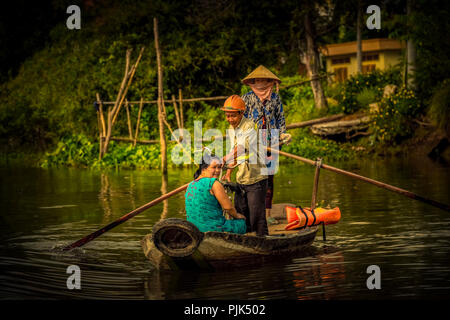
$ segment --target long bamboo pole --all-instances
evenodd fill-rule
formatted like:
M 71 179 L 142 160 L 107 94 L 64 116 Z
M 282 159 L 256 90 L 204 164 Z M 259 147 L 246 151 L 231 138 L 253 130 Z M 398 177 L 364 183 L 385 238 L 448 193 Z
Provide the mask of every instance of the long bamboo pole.
M 111 137 L 112 131 L 111 133 L 112 127 L 112 112 L 111 107 L 108 107 L 107 118 L 107 133 L 103 142 L 102 157 L 106 154 Z
M 169 212 L 169 203 L 168 199 L 167 199 L 163 201 L 163 210 L 160 217 L 160 220 L 166 219 L 167 216 Z M 167 192 L 168 178 L 167 174 L 163 174 L 161 177 L 162 181 L 161 182 L 161 192 L 162 194 L 166 194 Z
M 322 160 L 319 158 L 317 158 L 315 166 L 316 166 L 314 179 L 311 204 L 311 209 L 315 209 L 316 202 L 317 198 L 318 187 L 320 171 L 320 168 L 322 164 Z
M 102 154 L 102 130 L 100 117 L 100 113 L 101 112 L 97 111 L 97 115 L 99 134 L 99 160 L 101 160 Z
M 118 107 L 120 100 L 122 96 L 123 91 L 126 85 L 128 78 L 128 76 L 130 60 L 132 49 L 128 49 L 126 52 L 126 62 L 124 74 L 120 88 L 116 98 L 116 101 L 114 102 L 114 106 L 112 110 L 113 113 L 115 113 Z
M 318 80 L 319 79 L 326 78 L 331 74 L 325 74 L 327 75 L 318 76 L 314 78 L 309 79 L 304 81 L 294 83 L 289 85 L 279 86 L 279 89 L 286 89 L 291 87 L 303 85 L 309 83 L 309 82 Z
M 152 207 L 169 198 L 174 195 L 179 193 L 183 191 L 188 187 L 189 183 L 184 185 L 183 185 L 172 191 L 161 196 L 138 208 L 126 214 L 120 218 L 114 221 L 100 229 L 71 244 L 66 246 L 67 247 L 62 248 L 63 251 L 67 251 L 75 248 L 80 247 L 93 240 L 106 232 L 119 225 L 130 219 L 151 207 Z
M 184 102 L 188 102 L 205 101 L 222 100 L 224 100 L 228 98 L 228 96 L 216 96 L 218 97 L 213 97 L 195 98 L 191 98 L 183 99 Z
M 220 100 L 224 100 L 228 97 L 226 96 L 218 96 L 214 97 L 209 97 L 189 98 L 184 99 L 181 101 L 189 102 L 208 101 Z M 144 100 L 143 103 L 146 104 L 157 104 L 159 100 Z M 104 101 L 103 104 L 106 105 L 112 105 L 116 103 L 112 101 L 111 101 Z M 129 101 L 130 106 L 131 105 L 136 104 L 140 104 L 140 101 Z M 170 100 L 165 100 L 164 103 L 169 104 L 173 102 Z
M 126 99 L 125 105 L 127 117 L 127 122 L 129 134 L 130 141 L 131 140 L 133 139 L 133 135 L 131 123 L 130 113 L 129 108 L 128 102 Z
M 135 139 L 133 137 L 132 139 L 124 137 L 111 137 L 111 139 L 109 140 L 124 142 L 130 142 L 134 143 Z M 159 143 L 159 140 L 140 140 L 136 139 L 136 143 L 145 144 L 155 144 Z
M 141 102 L 139 108 L 137 121 L 136 126 L 134 139 L 133 146 L 136 146 L 137 139 L 139 130 L 140 120 L 142 112 L 143 106 L 143 99 L 141 96 Z
M 350 172 L 337 168 L 325 164 L 321 164 L 321 168 L 337 173 L 345 175 L 377 186 L 384 189 L 403 195 L 412 199 L 420 201 L 431 205 L 439 208 L 448 212 L 450 212 L 450 206 L 446 204 L 441 203 L 434 200 L 425 198 L 412 192 L 378 181 Z M 298 160 L 311 165 L 315 165 L 315 161 L 285 152 L 277 150 L 272 148 L 267 148 L 271 151 L 279 154 L 293 159 Z
M 99 145 L 99 160 L 101 160 L 103 156 L 104 142 L 106 134 L 106 129 L 103 111 L 103 104 L 101 100 L 98 92 L 97 91 L 96 96 L 97 101 L 99 108 L 99 115 L 101 123 L 101 129 Z
M 114 114 L 112 123 L 114 124 L 116 120 L 117 116 L 125 98 L 131 84 L 133 78 L 143 54 L 145 47 L 142 47 L 140 51 L 139 55 L 135 63 L 127 75 L 128 79 L 127 84 L 124 91 L 123 92 L 121 99 Z
M 158 29 L 158 22 L 156 18 L 154 18 L 154 37 L 156 53 L 157 62 L 158 78 L 158 113 L 159 131 L 160 139 L 161 161 L 161 170 L 163 174 L 167 172 L 167 149 L 165 135 L 164 130 L 163 111 L 164 107 L 163 96 L 163 82 L 162 73 L 161 56 L 159 44 Z
M 184 122 L 183 107 L 182 90 L 180 87 L 179 92 L 179 106 L 180 116 L 181 128 L 184 128 Z
M 292 129 L 304 127 L 316 124 L 329 122 L 341 119 L 346 115 L 343 114 L 338 114 L 336 115 L 319 118 L 305 121 L 296 123 L 293 123 L 286 125 L 286 129 Z
M 311 210 L 315 209 L 317 197 L 319 181 L 320 169 L 322 165 L 322 160 L 321 158 L 317 158 L 315 165 L 316 166 L 315 171 L 313 186 L 312 196 L 311 205 Z M 322 232 L 323 240 L 326 241 L 326 236 L 325 225 L 326 224 L 322 223 Z
M 103 112 L 103 103 L 100 98 L 99 93 L 96 93 L 97 102 L 99 105 L 99 109 L 101 122 L 102 124 L 102 136 L 104 137 L 106 134 L 106 129 L 104 117 Z
M 224 100 L 229 97 L 227 96 L 204 97 L 194 98 L 187 98 L 183 99 L 182 96 L 182 89 L 179 89 L 179 96 L 178 100 L 181 106 L 183 101 L 186 102 L 211 101 L 218 100 Z M 331 75 L 334 75 L 334 73 L 331 73 L 326 75 L 317 77 L 316 78 L 284 86 L 280 86 L 280 89 L 283 89 L 308 83 L 313 80 L 322 79 L 320 78 L 325 78 Z M 143 101 L 143 103 L 148 104 L 157 104 L 159 100 L 145 100 L 147 101 Z M 111 101 L 104 101 L 103 103 L 104 105 L 115 104 L 115 102 Z M 140 104 L 140 101 L 129 101 L 129 105 L 136 104 Z M 173 102 L 169 100 L 168 100 L 163 103 L 167 103 L 168 104 Z M 181 116 L 182 112 L 180 112 Z
M 108 123 L 106 136 L 105 139 L 102 152 L 102 157 L 107 152 L 112 132 L 113 120 L 114 114 L 115 114 L 119 104 L 128 76 L 129 65 L 130 59 L 131 51 L 130 49 L 126 51 L 126 62 L 124 75 L 116 100 L 112 109 L 113 110 L 108 110 L 108 116 L 107 123 Z
M 181 123 L 180 116 L 177 106 L 175 95 L 172 95 L 172 100 L 175 114 L 177 123 L 179 129 L 181 129 Z
M 157 139 L 152 140 L 144 139 L 136 139 L 136 144 L 159 144 L 161 140 Z M 135 138 L 130 139 L 129 137 L 111 137 L 110 139 L 111 141 L 126 142 L 132 142 L 134 143 Z M 176 140 L 176 141 L 169 140 L 168 143 L 178 143 L 182 141 L 180 137 L 180 140 Z

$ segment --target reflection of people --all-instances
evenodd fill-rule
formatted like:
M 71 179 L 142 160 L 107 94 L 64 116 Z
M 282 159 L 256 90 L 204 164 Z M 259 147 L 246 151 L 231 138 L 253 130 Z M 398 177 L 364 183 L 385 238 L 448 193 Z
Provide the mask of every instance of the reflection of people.
M 267 224 L 265 214 L 265 205 L 264 201 L 267 188 L 267 182 L 266 167 L 264 161 L 264 156 L 261 156 L 261 149 L 264 155 L 264 149 L 258 148 L 258 133 L 255 125 L 251 120 L 244 118 L 245 102 L 237 95 L 233 95 L 226 100 L 222 110 L 225 111 L 226 119 L 230 124 L 229 137 L 233 147 L 231 152 L 223 158 L 226 164 L 232 163 L 237 165 L 236 181 L 239 186 L 239 191 L 236 192 L 234 202 L 237 210 L 246 216 L 247 220 L 247 227 L 250 232 L 256 231 L 257 236 L 263 236 L 268 234 Z M 230 181 L 232 169 L 228 169 L 223 179 Z
M 194 175 L 194 179 L 189 185 L 185 194 L 185 201 L 187 220 L 197 226 L 201 232 L 214 231 L 235 233 L 242 234 L 246 233 L 246 228 L 245 217 L 237 212 L 227 195 L 222 184 L 217 179 L 220 173 L 222 167 L 221 160 L 217 157 L 205 154 L 199 167 Z M 225 219 L 223 210 L 236 219 L 237 220 L 229 220 Z
M 266 145 L 270 146 L 272 131 L 274 129 L 278 130 L 279 135 L 279 140 L 289 139 L 286 133 L 286 128 L 282 102 L 279 95 L 273 91 L 273 86 L 282 83 L 280 79 L 264 66 L 261 65 L 241 81 L 253 90 L 242 96 L 246 106 L 244 116 L 256 123 L 259 129 L 266 129 L 265 134 Z M 275 224 L 276 220 L 270 216 L 271 212 L 274 186 L 274 176 L 269 174 L 268 177 L 268 186 L 265 200 L 267 221 Z

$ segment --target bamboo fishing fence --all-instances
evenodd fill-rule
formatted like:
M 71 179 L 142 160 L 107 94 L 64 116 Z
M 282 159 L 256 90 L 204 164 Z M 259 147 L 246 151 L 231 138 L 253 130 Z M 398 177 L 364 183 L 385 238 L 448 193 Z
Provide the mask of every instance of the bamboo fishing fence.
M 167 120 L 166 105 L 172 104 L 175 114 L 176 124 L 179 129 L 184 129 L 184 115 L 183 104 L 205 101 L 212 101 L 225 100 L 228 96 L 203 97 L 191 98 L 184 98 L 183 93 L 181 88 L 178 89 L 178 98 L 173 95 L 167 99 L 164 98 L 163 77 L 163 67 L 161 61 L 161 49 L 159 45 L 158 22 L 154 17 L 154 42 L 156 54 L 156 59 L 158 79 L 158 95 L 157 100 L 150 100 L 128 101 L 126 97 L 131 84 L 144 52 L 145 47 L 141 48 L 136 60 L 133 64 L 130 62 L 132 49 L 126 51 L 124 75 L 115 101 L 102 101 L 99 93 L 96 93 L 96 100 L 94 103 L 97 113 L 97 118 L 99 133 L 99 159 L 101 160 L 107 152 L 110 141 L 126 142 L 136 146 L 136 144 L 160 144 L 161 152 L 161 168 L 163 172 L 167 172 L 167 152 L 165 130 L 166 126 L 173 136 L 173 131 Z M 156 104 L 158 109 L 158 117 L 159 139 L 139 139 L 139 130 L 142 117 L 143 107 L 148 104 Z M 128 133 L 128 137 L 117 137 L 112 135 L 113 129 L 118 117 L 120 111 L 124 107 L 126 111 Z M 323 122 L 332 121 L 344 115 L 337 115 L 335 116 L 312 120 L 301 123 L 288 124 L 287 129 L 298 128 Z M 312 81 L 329 77 L 333 74 L 325 74 L 303 81 L 283 86 L 277 87 L 277 90 L 303 85 Z M 130 113 L 133 105 L 139 105 L 138 116 L 133 127 Z M 174 141 L 178 143 L 184 148 L 181 144 L 182 135 Z

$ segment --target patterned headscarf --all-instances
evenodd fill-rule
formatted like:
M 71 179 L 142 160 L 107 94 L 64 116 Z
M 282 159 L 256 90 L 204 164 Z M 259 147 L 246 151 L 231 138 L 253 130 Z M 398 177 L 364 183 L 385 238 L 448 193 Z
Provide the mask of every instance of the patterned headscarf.
M 248 84 L 252 90 L 258 97 L 261 101 L 262 102 L 263 102 L 270 99 L 272 93 L 272 89 L 274 84 L 273 80 L 269 82 L 264 82 L 252 81 L 253 83 Z

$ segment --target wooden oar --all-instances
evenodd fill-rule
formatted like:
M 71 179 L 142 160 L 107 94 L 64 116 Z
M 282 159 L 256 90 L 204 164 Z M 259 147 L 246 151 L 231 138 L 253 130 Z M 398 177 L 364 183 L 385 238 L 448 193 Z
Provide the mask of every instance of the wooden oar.
M 75 248 L 80 247 L 93 240 L 109 230 L 119 225 L 151 207 L 186 189 L 189 184 L 186 184 L 170 192 L 165 194 L 158 198 L 130 212 L 118 219 L 114 221 L 102 228 L 71 244 L 67 246 L 62 249 L 63 251 L 67 251 Z
M 441 203 L 434 200 L 425 198 L 412 192 L 378 181 L 350 172 L 337 168 L 325 164 L 321 164 L 321 168 L 328 170 L 367 182 L 382 188 L 408 197 L 412 199 L 418 200 L 428 204 L 432 205 L 448 212 L 450 212 L 450 206 L 446 204 Z M 272 148 L 268 148 L 270 151 L 275 152 L 281 155 L 307 163 L 311 165 L 316 165 L 315 161 L 292 154 L 274 149 Z

